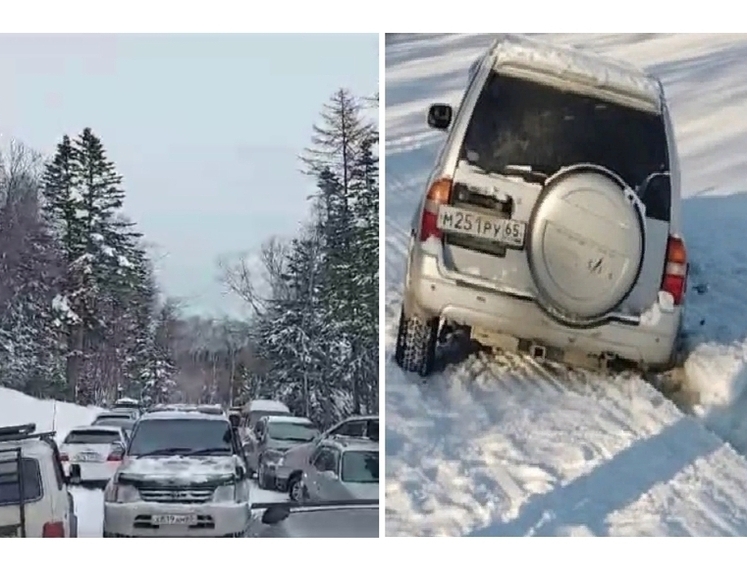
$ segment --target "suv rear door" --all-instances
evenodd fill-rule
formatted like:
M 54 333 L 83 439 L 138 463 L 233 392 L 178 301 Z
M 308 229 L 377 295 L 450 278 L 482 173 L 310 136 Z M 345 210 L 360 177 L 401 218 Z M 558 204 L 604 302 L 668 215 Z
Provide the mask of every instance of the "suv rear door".
M 656 300 L 662 277 L 669 232 L 672 188 L 669 177 L 669 150 L 664 117 L 591 97 L 491 72 L 476 102 L 461 146 L 450 192 L 448 217 L 440 208 L 439 227 L 443 227 L 444 265 L 454 276 L 507 293 L 530 298 L 545 296 L 568 318 L 597 317 L 615 309 L 638 315 Z M 643 215 L 621 196 L 624 192 L 612 180 L 560 188 L 555 194 L 545 180 L 566 168 L 580 164 L 590 164 L 608 169 L 637 191 L 646 207 Z M 662 172 L 643 190 L 648 177 Z M 508 234 L 504 239 L 495 235 L 500 229 Z

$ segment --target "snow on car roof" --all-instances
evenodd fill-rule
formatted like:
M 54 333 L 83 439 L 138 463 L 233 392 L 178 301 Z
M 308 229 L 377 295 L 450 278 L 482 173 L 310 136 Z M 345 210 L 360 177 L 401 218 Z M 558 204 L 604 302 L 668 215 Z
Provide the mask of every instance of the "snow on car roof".
M 379 445 L 377 441 L 361 438 L 337 437 L 330 440 L 331 441 L 339 446 L 345 451 L 354 451 L 379 452 Z
M 248 406 L 248 411 L 271 411 L 287 413 L 289 412 L 289 408 L 281 402 L 272 400 L 259 399 L 251 401 Z
M 136 406 L 140 404 L 137 400 L 130 398 L 120 398 L 113 403 L 116 405 L 134 405 Z
M 194 410 L 162 410 L 158 411 L 149 412 L 140 417 L 140 422 L 153 419 L 196 419 L 219 420 L 229 423 L 225 415 Z
M 634 98 L 661 112 L 663 92 L 661 84 L 657 78 L 632 65 L 594 53 L 567 46 L 563 46 L 526 36 L 510 34 L 505 34 L 496 39 L 489 53 L 494 57 L 495 66 L 513 66 L 533 69 L 562 78 L 566 77 L 576 81 L 582 81 L 594 86 Z
M 276 415 L 272 415 L 267 417 L 267 423 L 287 423 L 308 424 L 312 424 L 311 420 L 305 417 L 287 416 Z

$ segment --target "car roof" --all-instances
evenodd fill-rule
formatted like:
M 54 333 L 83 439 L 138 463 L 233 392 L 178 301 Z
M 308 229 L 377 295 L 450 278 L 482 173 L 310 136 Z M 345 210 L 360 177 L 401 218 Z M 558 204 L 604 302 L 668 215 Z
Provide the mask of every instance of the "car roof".
M 649 73 L 632 65 L 592 52 L 558 44 L 526 35 L 502 34 L 495 40 L 490 49 L 489 54 L 493 58 L 495 71 L 507 68 L 534 70 L 574 82 L 583 82 L 604 90 L 631 98 L 657 112 L 662 111 L 663 99 L 663 89 L 660 81 Z
M 176 420 L 180 419 L 193 420 L 197 419 L 221 421 L 229 424 L 227 417 L 223 414 L 217 414 L 194 410 L 162 410 L 149 412 L 140 417 L 138 421 L 139 423 L 144 421 L 153 420 Z
M 256 400 L 252 400 L 247 406 L 245 410 L 247 412 L 264 411 L 271 412 L 288 413 L 289 409 L 286 405 L 279 401 L 263 399 Z
M 283 423 L 314 424 L 308 418 L 295 416 L 270 415 L 265 418 L 267 423 Z

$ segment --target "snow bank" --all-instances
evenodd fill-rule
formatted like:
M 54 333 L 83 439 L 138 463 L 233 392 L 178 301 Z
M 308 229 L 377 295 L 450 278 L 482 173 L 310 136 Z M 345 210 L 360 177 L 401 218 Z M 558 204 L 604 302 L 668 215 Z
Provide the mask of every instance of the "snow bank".
M 92 407 L 85 407 L 64 402 L 37 399 L 14 390 L 0 387 L 0 426 L 15 425 L 30 423 L 35 423 L 39 431 L 56 430 L 58 440 L 64 438 L 68 431 L 75 427 L 89 424 L 101 409 Z

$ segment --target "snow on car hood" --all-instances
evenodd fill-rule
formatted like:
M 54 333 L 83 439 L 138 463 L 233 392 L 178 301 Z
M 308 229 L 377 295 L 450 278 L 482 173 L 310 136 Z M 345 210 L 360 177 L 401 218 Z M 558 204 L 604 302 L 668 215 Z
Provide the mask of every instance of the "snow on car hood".
M 224 456 L 198 457 L 168 456 L 170 457 L 148 457 L 144 458 L 130 457 L 125 459 L 119 469 L 119 477 L 133 480 L 166 481 L 172 483 L 180 482 L 201 483 L 231 478 L 235 475 L 237 460 L 235 456 L 228 457 Z

